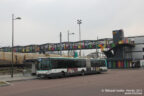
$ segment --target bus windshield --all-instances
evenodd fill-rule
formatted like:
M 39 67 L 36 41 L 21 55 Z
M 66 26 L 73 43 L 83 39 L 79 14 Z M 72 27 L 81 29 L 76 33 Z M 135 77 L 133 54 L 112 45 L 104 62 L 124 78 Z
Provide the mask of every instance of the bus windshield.
M 47 70 L 51 69 L 50 59 L 48 58 L 42 58 L 44 59 L 39 59 L 38 71 L 39 70 Z

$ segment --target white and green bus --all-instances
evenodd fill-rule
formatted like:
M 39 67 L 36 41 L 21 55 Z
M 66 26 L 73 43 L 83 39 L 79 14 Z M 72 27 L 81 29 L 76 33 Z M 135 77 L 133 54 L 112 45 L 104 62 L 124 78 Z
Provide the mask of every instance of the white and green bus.
M 48 58 L 39 58 L 38 61 L 39 62 L 38 65 L 37 71 L 36 73 L 38 77 L 44 77 L 61 76 L 67 76 L 79 74 L 83 75 L 93 73 L 100 73 L 106 71 L 107 71 L 107 63 L 105 59 L 92 59 L 80 58 L 76 58 L 60 57 L 50 57 Z

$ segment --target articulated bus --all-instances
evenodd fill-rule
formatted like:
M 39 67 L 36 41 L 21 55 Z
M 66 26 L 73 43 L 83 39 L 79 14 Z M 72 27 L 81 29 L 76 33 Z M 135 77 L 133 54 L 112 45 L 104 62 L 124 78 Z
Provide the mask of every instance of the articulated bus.
M 83 75 L 93 73 L 100 73 L 106 71 L 107 71 L 107 63 L 105 59 L 91 59 L 74 58 L 58 57 L 51 57 L 47 58 L 38 58 L 38 63 L 39 61 L 37 71 L 36 73 L 38 77 L 46 77 L 61 76 L 66 77 L 64 76 L 77 75 L 75 74 Z

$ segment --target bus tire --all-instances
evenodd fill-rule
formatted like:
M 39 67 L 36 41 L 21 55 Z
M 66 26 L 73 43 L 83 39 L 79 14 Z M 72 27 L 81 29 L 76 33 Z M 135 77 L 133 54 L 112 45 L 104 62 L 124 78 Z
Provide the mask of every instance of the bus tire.
M 82 77 L 83 76 L 85 75 L 85 71 L 83 69 L 81 72 Z
M 62 71 L 62 77 L 66 77 L 66 75 L 64 71 Z
M 40 79 L 42 79 L 45 78 L 41 75 L 37 75 L 37 77 Z
M 97 74 L 101 74 L 101 71 L 98 71 Z

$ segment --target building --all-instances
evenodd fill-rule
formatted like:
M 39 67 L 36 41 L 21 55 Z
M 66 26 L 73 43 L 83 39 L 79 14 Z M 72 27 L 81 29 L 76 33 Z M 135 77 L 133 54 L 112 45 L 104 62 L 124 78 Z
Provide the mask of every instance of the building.
M 144 59 L 144 36 L 138 36 L 128 37 L 124 37 L 124 33 L 123 30 L 114 30 L 113 33 L 113 40 L 112 40 L 115 46 L 106 51 L 104 51 L 104 52 L 107 57 L 108 64 L 108 68 L 131 68 L 140 67 L 140 61 Z
M 134 41 L 135 45 L 132 49 L 130 53 L 132 54 L 132 59 L 135 60 L 143 60 L 144 58 L 144 36 L 134 36 L 132 37 L 127 37 L 130 39 Z

